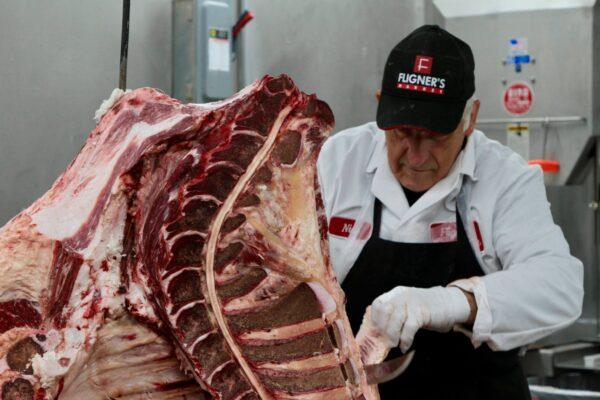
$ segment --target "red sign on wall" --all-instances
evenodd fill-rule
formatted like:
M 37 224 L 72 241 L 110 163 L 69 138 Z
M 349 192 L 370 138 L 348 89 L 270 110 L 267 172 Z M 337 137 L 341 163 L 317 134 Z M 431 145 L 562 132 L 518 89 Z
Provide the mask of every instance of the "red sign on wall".
M 512 115 L 522 115 L 527 113 L 531 108 L 533 101 L 533 91 L 531 87 L 525 83 L 521 82 L 512 83 L 505 91 L 503 98 L 503 104 L 506 111 Z

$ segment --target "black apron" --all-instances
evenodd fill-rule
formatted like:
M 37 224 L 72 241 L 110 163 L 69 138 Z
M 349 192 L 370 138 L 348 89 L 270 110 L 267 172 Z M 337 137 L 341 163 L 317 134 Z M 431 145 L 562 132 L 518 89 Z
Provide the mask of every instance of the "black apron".
M 414 344 L 416 351 L 413 361 L 404 373 L 392 381 L 378 385 L 382 400 L 434 399 L 487 400 L 523 400 L 531 398 L 526 380 L 519 361 L 517 349 L 505 352 L 493 352 L 485 343 L 476 350 L 464 334 L 456 332 L 441 333 L 421 329 L 416 334 Z M 457 241 L 446 243 L 399 243 L 379 238 L 381 215 L 381 202 L 375 199 L 372 234 L 342 285 L 347 298 L 346 308 L 354 334 L 358 331 L 366 308 L 375 298 L 399 285 L 424 288 L 436 286 L 445 286 L 454 280 L 483 275 L 466 235 L 459 213 L 456 213 Z M 401 355 L 399 348 L 394 348 L 387 359 Z

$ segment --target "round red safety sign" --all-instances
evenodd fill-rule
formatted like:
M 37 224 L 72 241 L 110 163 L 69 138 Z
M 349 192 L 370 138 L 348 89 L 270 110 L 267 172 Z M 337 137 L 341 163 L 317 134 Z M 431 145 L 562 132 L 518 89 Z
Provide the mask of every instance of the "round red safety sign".
M 533 91 L 531 87 L 525 83 L 521 82 L 516 82 L 511 84 L 510 84 L 504 93 L 503 102 L 504 107 L 507 112 L 512 115 L 522 115 L 527 113 L 531 108 L 533 101 Z

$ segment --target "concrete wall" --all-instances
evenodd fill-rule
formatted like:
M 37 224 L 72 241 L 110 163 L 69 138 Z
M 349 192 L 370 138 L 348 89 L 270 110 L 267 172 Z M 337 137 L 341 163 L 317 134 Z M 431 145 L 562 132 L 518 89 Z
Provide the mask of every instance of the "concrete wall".
M 241 6 L 253 12 L 255 16 L 243 33 L 243 72 L 242 83 L 246 85 L 265 74 L 276 75 L 282 73 L 290 75 L 302 90 L 309 93 L 315 93 L 330 105 L 336 118 L 336 131 L 375 119 L 376 108 L 375 91 L 380 87 L 384 63 L 391 49 L 407 34 L 425 22 L 424 0 L 398 1 L 394 0 L 349 1 L 345 0 L 244 0 Z
M 95 125 L 92 118 L 101 101 L 118 85 L 122 0 L 3 0 L 0 9 L 0 226 L 45 192 L 79 150 L 88 134 Z M 131 11 L 128 76 L 127 87 L 153 86 L 169 93 L 171 88 L 171 0 L 132 0 Z

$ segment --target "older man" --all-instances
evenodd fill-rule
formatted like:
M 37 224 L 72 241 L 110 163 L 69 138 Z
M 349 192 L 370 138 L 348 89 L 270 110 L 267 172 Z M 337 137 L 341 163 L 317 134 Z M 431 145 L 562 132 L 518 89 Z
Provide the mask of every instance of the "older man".
M 517 349 L 572 323 L 580 315 L 583 295 L 581 262 L 572 256 L 560 228 L 553 223 L 540 169 L 528 166 L 518 155 L 474 129 L 480 103 L 474 99 L 474 61 L 470 46 L 437 26 L 424 26 L 411 33 L 392 50 L 385 66 L 376 121 L 340 132 L 326 142 L 319 157 L 318 169 L 329 226 L 331 260 L 347 297 L 347 311 L 353 328 L 356 332 L 369 305 L 373 322 L 388 337 L 391 347 L 399 346 L 403 352 L 414 346 L 416 357 L 403 375 L 379 387 L 383 399 L 530 399 L 526 381 L 518 360 Z

